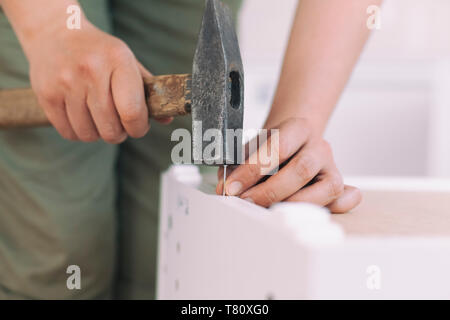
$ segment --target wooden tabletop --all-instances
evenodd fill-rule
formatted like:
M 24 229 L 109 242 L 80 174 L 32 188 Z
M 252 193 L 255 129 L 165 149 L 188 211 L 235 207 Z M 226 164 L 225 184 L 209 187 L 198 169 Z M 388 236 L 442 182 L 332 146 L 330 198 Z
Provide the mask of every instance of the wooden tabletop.
M 352 235 L 365 236 L 369 235 L 412 236 L 450 236 L 450 193 L 438 192 L 374 191 L 363 191 L 364 199 L 360 206 L 349 213 L 340 215 L 333 215 L 332 220 L 340 224 L 344 229 L 347 234 Z

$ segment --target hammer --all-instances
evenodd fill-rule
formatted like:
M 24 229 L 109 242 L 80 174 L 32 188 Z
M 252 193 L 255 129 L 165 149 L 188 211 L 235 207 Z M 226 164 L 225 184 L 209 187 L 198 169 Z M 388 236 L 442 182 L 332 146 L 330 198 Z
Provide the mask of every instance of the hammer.
M 192 131 L 193 159 L 195 163 L 211 164 L 212 157 L 216 165 L 236 164 L 242 143 L 242 134 L 229 138 L 229 131 L 235 132 L 243 127 L 244 75 L 238 40 L 229 8 L 219 0 L 206 0 L 206 5 L 194 58 L 192 75 L 185 74 L 157 76 L 143 79 L 147 105 L 151 118 L 160 118 L 182 116 L 192 113 Z M 40 127 L 51 125 L 39 105 L 36 97 L 31 89 L 0 90 L 0 129 Z M 222 156 L 218 160 L 216 154 L 206 159 L 203 152 L 208 145 L 208 141 L 203 141 L 204 133 L 211 128 L 222 134 Z

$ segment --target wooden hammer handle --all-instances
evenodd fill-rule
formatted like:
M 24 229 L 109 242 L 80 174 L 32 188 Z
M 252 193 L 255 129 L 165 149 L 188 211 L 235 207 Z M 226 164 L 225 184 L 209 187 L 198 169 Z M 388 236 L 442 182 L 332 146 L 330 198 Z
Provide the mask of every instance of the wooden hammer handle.
M 180 116 L 190 113 L 191 103 L 191 75 L 183 74 L 185 75 L 173 75 L 157 76 L 150 78 L 144 78 L 144 85 L 147 105 L 149 109 L 149 116 L 152 118 L 160 118 Z M 0 129 L 49 126 L 50 124 L 44 112 L 40 107 L 34 92 L 30 89 L 8 89 L 6 90 L 0 90 Z

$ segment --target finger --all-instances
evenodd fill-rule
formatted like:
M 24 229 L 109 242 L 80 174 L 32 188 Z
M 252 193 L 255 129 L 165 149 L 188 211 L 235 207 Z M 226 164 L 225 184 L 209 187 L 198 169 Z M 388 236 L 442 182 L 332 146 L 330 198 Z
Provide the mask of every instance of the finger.
M 224 176 L 224 166 L 221 166 L 218 168 L 217 175 L 218 180 L 223 180 Z M 239 166 L 235 165 L 227 165 L 227 177 L 229 177 L 234 170 Z
M 72 127 L 67 115 L 65 104 L 63 99 L 51 99 L 39 98 L 39 103 L 42 107 L 48 119 L 53 126 L 63 138 L 69 140 L 74 141 L 79 140 L 75 132 Z
M 218 184 L 216 188 L 216 193 L 220 195 L 222 195 L 223 194 L 224 180 L 223 174 L 224 170 L 223 166 L 220 166 L 218 172 Z M 253 137 L 250 141 L 245 144 L 245 160 L 249 160 L 248 159 L 250 151 L 250 145 L 255 144 L 255 140 L 257 142 L 259 137 L 255 136 L 257 137 Z M 233 171 L 239 166 L 236 165 L 228 165 L 227 168 L 227 179 Z
M 153 76 L 151 72 L 147 69 L 138 61 L 137 60 L 137 64 L 140 72 L 143 78 L 152 78 Z M 173 120 L 175 118 L 171 117 L 167 117 L 169 118 L 155 118 L 154 120 L 160 123 L 165 125 L 170 124 Z
M 100 137 L 89 110 L 87 106 L 86 99 L 86 95 L 80 91 L 72 91 L 68 95 L 66 102 L 67 115 L 73 129 L 77 135 L 78 139 L 84 142 L 92 142 L 97 141 Z
M 217 177 L 220 182 L 220 179 L 224 180 L 223 179 L 224 167 L 222 166 L 220 166 L 217 172 Z
M 277 173 L 265 181 L 251 188 L 240 196 L 241 198 L 249 200 L 263 207 L 268 207 L 275 203 L 282 201 L 295 193 L 306 185 L 317 176 L 325 165 L 324 161 L 331 156 L 327 152 L 328 150 L 319 143 L 314 143 L 310 144 L 306 144 L 297 155 L 294 156 L 288 164 Z
M 168 117 L 170 118 L 159 118 L 153 119 L 160 123 L 165 125 L 170 124 L 173 120 L 174 118 L 172 117 Z
M 224 176 L 224 167 L 222 166 L 220 166 L 217 172 L 218 183 L 216 187 L 216 193 L 217 195 L 221 195 L 223 194 Z
M 149 131 L 148 110 L 145 100 L 144 86 L 142 76 L 137 64 L 133 62 L 134 63 L 120 65 L 112 74 L 111 82 L 112 94 L 116 108 L 123 126 L 130 137 L 138 138 L 142 137 Z
M 126 140 L 127 134 L 123 127 L 118 114 L 112 97 L 109 78 L 105 77 L 106 78 L 99 78 L 94 81 L 94 85 L 88 86 L 87 101 L 87 105 L 99 134 L 104 141 L 113 144 L 119 144 Z
M 309 137 L 309 133 L 307 129 L 296 121 L 287 121 L 280 127 L 278 131 L 273 131 L 270 137 L 263 143 L 259 146 L 258 151 L 250 155 L 245 164 L 240 166 L 232 173 L 225 186 L 227 195 L 238 196 L 254 185 L 274 169 L 294 155 L 305 143 Z M 268 158 L 265 164 L 259 155 L 263 155 Z
M 216 187 L 216 194 L 219 195 L 223 195 L 223 190 L 224 180 L 222 179 L 220 179 Z
M 362 195 L 360 190 L 354 187 L 345 185 L 344 188 L 344 193 L 336 200 L 327 206 L 329 210 L 333 213 L 345 213 L 351 210 L 360 204 L 362 200 Z
M 224 167 L 222 166 L 220 167 L 219 167 L 217 175 L 218 179 L 218 183 L 216 187 L 216 194 L 221 195 L 223 194 L 224 176 Z M 228 165 L 227 168 L 227 179 L 233 171 L 238 167 L 236 166 Z
M 143 78 L 149 78 L 153 77 L 153 74 L 147 69 L 143 66 L 143 64 L 136 60 L 138 68 Z
M 337 199 L 342 195 L 344 191 L 344 187 L 342 178 L 337 170 L 331 172 L 327 172 L 322 175 L 318 176 L 317 181 L 309 186 L 307 186 L 288 198 L 287 197 L 287 201 L 292 202 L 303 202 L 312 203 L 321 206 L 326 206 L 333 202 Z
M 250 153 L 250 145 L 256 145 L 258 140 L 258 136 L 251 138 L 250 141 L 245 144 L 244 148 L 245 152 L 244 157 L 244 161 L 248 160 L 249 154 Z M 223 177 L 224 167 L 220 166 L 217 173 L 218 177 L 219 184 L 222 183 L 220 191 L 218 191 L 221 195 L 223 192 Z M 239 166 L 237 165 L 228 165 L 227 168 L 227 177 Z M 251 150 L 253 152 L 255 152 L 255 150 Z
M 258 135 L 256 135 L 256 136 L 250 139 L 245 145 L 245 151 L 244 156 L 245 156 L 244 160 L 247 161 L 250 155 L 256 152 L 257 146 L 259 139 Z

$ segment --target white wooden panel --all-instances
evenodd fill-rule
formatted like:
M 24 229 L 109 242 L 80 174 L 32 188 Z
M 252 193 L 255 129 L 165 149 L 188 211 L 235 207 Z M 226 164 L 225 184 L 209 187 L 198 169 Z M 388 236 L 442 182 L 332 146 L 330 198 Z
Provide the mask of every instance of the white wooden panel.
M 391 215 L 399 215 L 395 221 L 405 219 L 411 227 L 407 234 L 391 228 L 386 233 L 377 235 L 375 227 L 371 232 L 370 226 L 380 227 L 379 216 L 375 209 L 382 208 L 389 210 L 390 204 L 377 201 L 372 212 L 354 212 L 347 215 L 331 216 L 321 208 L 306 204 L 280 205 L 267 210 L 236 198 L 226 198 L 213 195 L 213 186 L 207 183 L 209 176 L 200 183 L 201 177 L 192 167 L 181 168 L 177 167 L 164 174 L 160 226 L 158 272 L 158 299 L 165 299 L 395 299 L 399 298 L 412 299 L 450 299 L 450 275 L 450 224 L 448 220 L 438 220 L 450 212 L 449 189 L 450 181 L 434 184 L 432 180 L 423 180 L 422 195 L 427 198 L 427 186 L 432 186 L 432 192 L 439 190 L 446 199 L 433 197 L 435 203 L 428 209 L 423 202 L 420 210 L 428 210 L 427 215 L 430 222 L 441 225 L 439 231 L 428 233 L 429 229 L 420 222 L 414 225 L 414 214 L 402 211 L 398 203 Z M 358 214 L 366 214 L 367 220 L 373 219 L 366 234 L 358 234 L 350 231 L 345 235 L 342 230 L 351 230 L 348 225 L 357 221 Z M 405 204 L 414 209 L 415 194 L 411 194 Z M 377 281 L 373 282 L 372 266 L 378 269 Z M 364 179 L 369 190 L 371 179 Z M 371 210 L 363 206 L 361 210 Z M 374 184 L 380 186 L 380 180 Z

